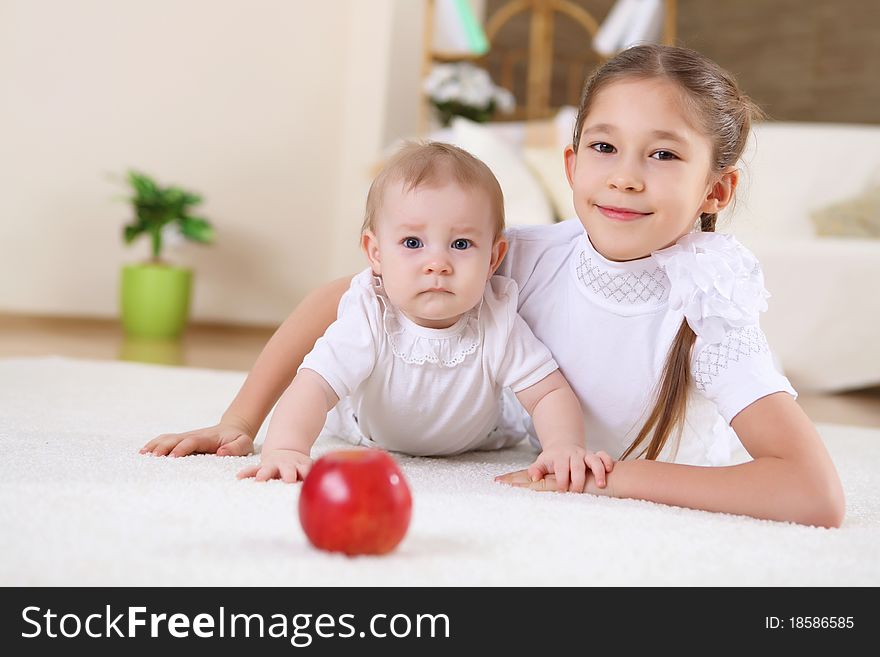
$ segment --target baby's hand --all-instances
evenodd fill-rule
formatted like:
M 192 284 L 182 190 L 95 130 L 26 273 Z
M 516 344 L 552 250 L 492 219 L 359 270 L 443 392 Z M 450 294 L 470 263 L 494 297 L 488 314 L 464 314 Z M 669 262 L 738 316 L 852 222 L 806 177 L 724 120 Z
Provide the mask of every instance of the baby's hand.
M 246 467 L 237 474 L 238 479 L 253 477 L 258 481 L 267 481 L 273 479 L 280 479 L 286 483 L 293 483 L 304 480 L 311 467 L 313 461 L 308 455 L 294 450 L 284 449 L 274 449 L 262 452 L 260 465 Z
M 250 454 L 253 450 L 253 438 L 242 427 L 229 423 L 221 422 L 214 426 L 182 433 L 163 434 L 151 440 L 140 450 L 141 455 L 150 453 L 156 456 L 166 456 L 178 457 L 196 453 L 215 453 L 220 456 L 244 456 Z
M 544 450 L 527 470 L 527 474 L 533 483 L 543 479 L 550 474 L 554 475 L 556 482 L 556 491 L 584 492 L 587 481 L 587 469 L 591 471 L 599 489 L 606 487 L 606 472 L 610 472 L 613 468 L 613 459 L 605 452 L 593 453 L 577 445 L 557 445 Z

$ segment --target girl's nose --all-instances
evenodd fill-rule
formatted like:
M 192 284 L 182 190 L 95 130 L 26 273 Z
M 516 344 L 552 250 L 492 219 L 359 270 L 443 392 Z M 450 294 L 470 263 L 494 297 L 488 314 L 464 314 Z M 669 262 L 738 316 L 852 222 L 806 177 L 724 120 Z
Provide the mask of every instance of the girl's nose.
M 640 173 L 636 167 L 630 164 L 622 163 L 609 173 L 608 183 L 609 189 L 614 189 L 620 191 L 642 191 L 644 188 L 644 182 Z

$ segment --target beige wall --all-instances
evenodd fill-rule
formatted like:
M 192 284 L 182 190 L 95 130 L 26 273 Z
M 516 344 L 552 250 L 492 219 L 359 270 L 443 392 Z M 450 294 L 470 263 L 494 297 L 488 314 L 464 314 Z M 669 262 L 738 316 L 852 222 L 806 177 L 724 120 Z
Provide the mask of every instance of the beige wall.
M 138 3 L 109 0 L 0 0 L 0 246 L 0 312 L 102 316 L 116 315 L 119 266 L 147 257 L 147 241 L 126 249 L 120 230 L 130 211 L 125 203 L 112 199 L 126 192 L 118 180 L 127 167 L 139 167 L 166 183 L 174 182 L 201 192 L 207 199 L 201 210 L 217 225 L 218 242 L 209 248 L 186 244 L 169 253 L 172 260 L 197 270 L 193 315 L 196 319 L 261 324 L 280 322 L 307 291 L 328 279 L 362 267 L 356 236 L 371 165 L 389 140 L 416 131 L 421 4 L 405 0 L 197 0 Z M 412 21 L 419 21 L 410 31 L 399 27 Z

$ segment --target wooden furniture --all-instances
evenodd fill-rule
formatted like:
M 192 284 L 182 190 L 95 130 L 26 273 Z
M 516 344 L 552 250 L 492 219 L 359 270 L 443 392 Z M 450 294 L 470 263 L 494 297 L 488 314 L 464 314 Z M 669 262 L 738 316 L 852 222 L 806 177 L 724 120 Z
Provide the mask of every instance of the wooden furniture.
M 581 5 L 571 0 L 509 0 L 493 12 L 486 20 L 485 31 L 491 48 L 495 43 L 499 33 L 514 18 L 524 13 L 529 17 L 528 46 L 506 50 L 497 83 L 504 88 L 513 89 L 515 70 L 518 64 L 525 63 L 527 79 L 524 98 L 517 99 L 517 106 L 513 113 L 505 117 L 510 120 L 532 120 L 546 118 L 555 114 L 559 107 L 551 103 L 551 85 L 554 68 L 565 69 L 569 95 L 578 96 L 583 80 L 583 63 L 559 56 L 554 48 L 554 24 L 557 16 L 567 17 L 582 29 L 591 44 L 604 17 L 596 17 Z M 435 0 L 427 0 L 424 39 L 423 80 L 435 62 L 470 60 L 485 66 L 486 57 L 452 57 L 431 51 Z M 669 44 L 675 43 L 676 0 L 665 0 L 663 42 Z M 427 126 L 429 104 L 426 98 L 422 106 L 422 133 Z M 603 59 L 596 53 L 598 61 Z

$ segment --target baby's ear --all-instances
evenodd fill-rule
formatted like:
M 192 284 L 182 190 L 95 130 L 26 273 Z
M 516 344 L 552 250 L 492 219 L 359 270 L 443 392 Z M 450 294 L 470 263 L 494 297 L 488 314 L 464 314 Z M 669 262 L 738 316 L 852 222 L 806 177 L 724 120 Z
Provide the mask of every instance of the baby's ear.
M 380 253 L 378 241 L 375 235 L 372 231 L 366 230 L 362 233 L 361 245 L 369 261 L 375 275 L 381 275 L 381 268 Z
M 576 168 L 577 155 L 572 144 L 565 147 L 563 155 L 564 157 L 564 166 L 567 179 L 570 187 L 573 187 L 573 180 Z
M 492 250 L 492 255 L 490 263 L 489 273 L 487 277 L 487 280 L 493 275 L 502 261 L 508 249 L 509 245 L 508 241 L 502 236 L 495 243 Z

